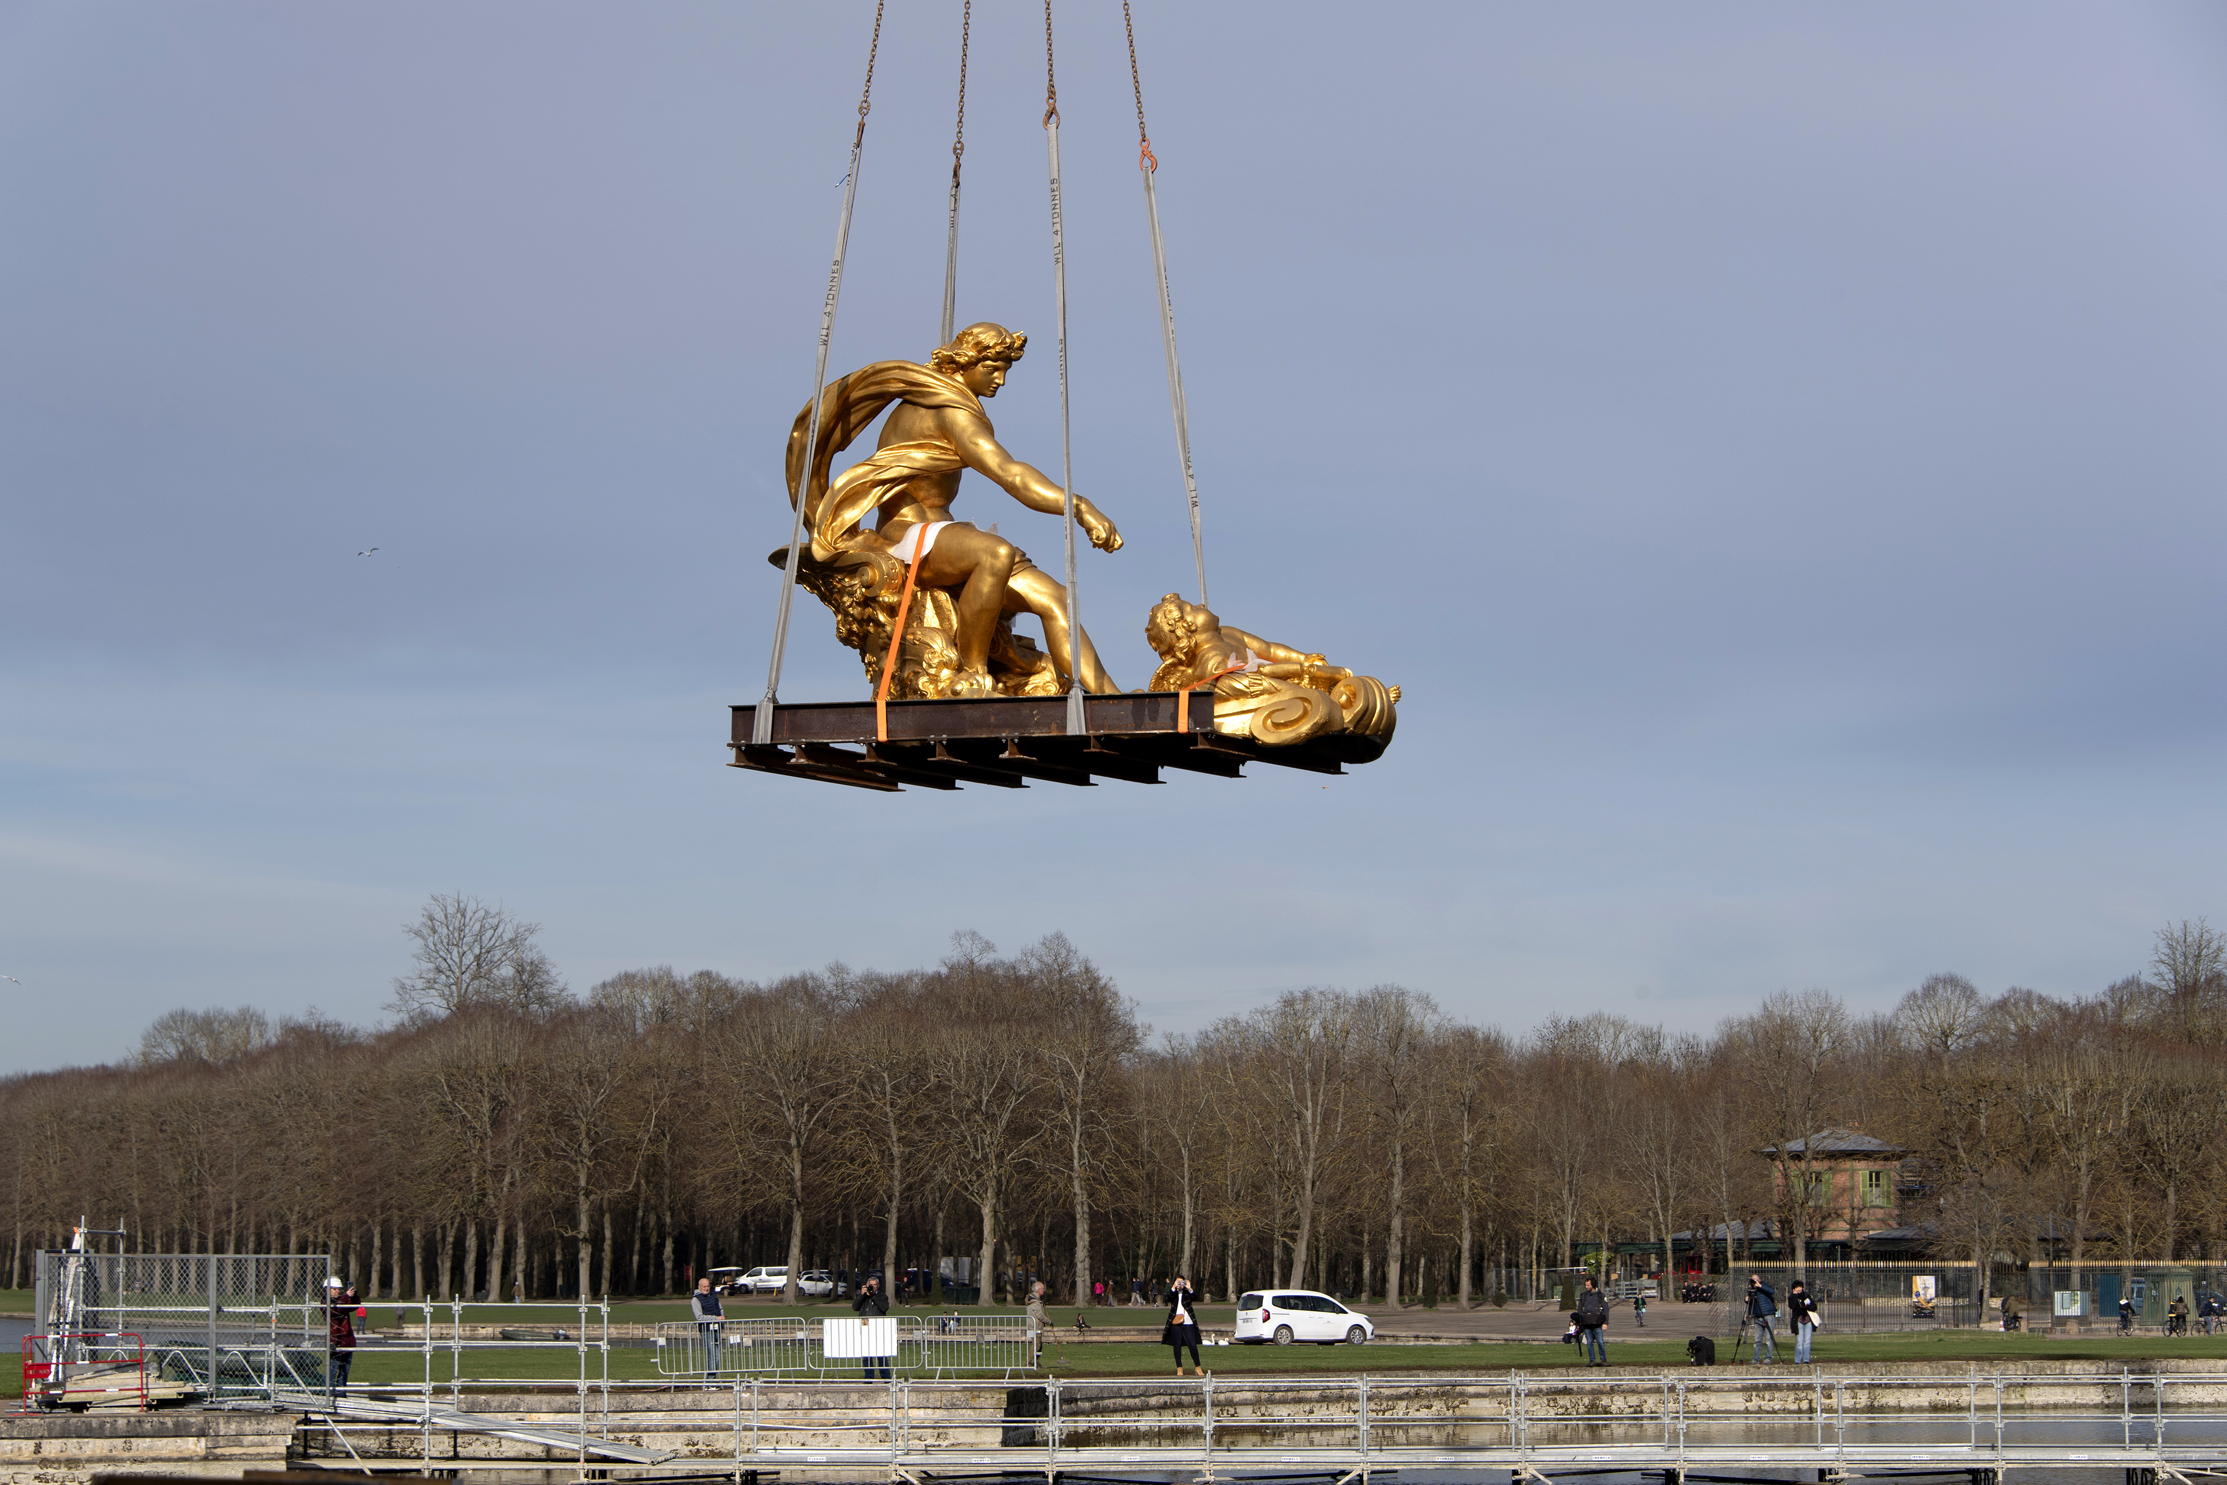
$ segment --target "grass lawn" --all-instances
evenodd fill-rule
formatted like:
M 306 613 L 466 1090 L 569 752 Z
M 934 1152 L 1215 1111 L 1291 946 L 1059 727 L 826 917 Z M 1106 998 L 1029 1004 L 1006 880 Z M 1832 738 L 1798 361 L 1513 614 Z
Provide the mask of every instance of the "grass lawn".
M 1943 1331 L 1839 1337 L 1816 1342 L 1811 1354 L 1820 1363 L 1876 1362 L 1918 1367 L 1947 1362 L 2016 1363 L 2043 1360 L 2111 1363 L 2153 1357 L 2196 1357 L 2227 1360 L 2227 1336 L 2058 1338 L 1974 1331 Z M 1443 1372 L 1481 1374 L 1517 1369 L 1531 1371 L 1583 1367 L 1582 1348 L 1557 1342 L 1350 1347 L 1305 1345 L 1208 1347 L 1200 1355 L 1207 1368 L 1219 1374 Z M 1047 1369 L 1065 1377 L 1173 1374 L 1174 1367 L 1166 1348 L 1143 1343 L 1061 1346 L 1055 1342 L 1046 1346 Z M 1665 1336 L 1660 1339 L 1611 1338 L 1607 1354 L 1613 1366 L 1686 1367 L 1685 1336 Z M 1792 1343 L 1782 1340 L 1776 1349 L 1779 1363 L 1791 1365 Z M 1731 1342 L 1719 1340 L 1719 1365 L 1730 1365 Z
M 2182 1337 L 2097 1335 L 2065 1338 L 1977 1331 L 1943 1331 L 1826 1335 L 1812 1349 L 1818 1362 L 1874 1364 L 1919 1369 L 1946 1363 L 1980 1362 L 2016 1367 L 2020 1362 L 2042 1360 L 2112 1363 L 2162 1357 L 2203 1358 L 2227 1364 L 2227 1335 Z M 1375 1346 L 1220 1346 L 1201 1349 L 1204 1365 L 1222 1376 L 1297 1374 L 1422 1373 L 1486 1375 L 1514 1370 L 1543 1371 L 1583 1366 L 1581 1348 L 1551 1342 Z M 1166 1377 L 1175 1370 L 1167 1350 L 1148 1340 L 1070 1343 L 1073 1310 L 1054 1310 L 1053 1319 L 1065 1327 L 1047 1339 L 1044 1370 L 1065 1378 Z M 562 1385 L 579 1377 L 579 1352 L 560 1347 L 475 1349 L 466 1356 L 467 1369 L 478 1375 Z M 1686 1337 L 1665 1330 L 1637 1340 L 1632 1332 L 1612 1332 L 1608 1353 L 1613 1366 L 1684 1367 Z M 423 1380 L 423 1352 L 364 1348 L 357 1353 L 351 1380 L 374 1385 L 402 1385 Z M 645 1346 L 621 1346 L 609 1352 L 613 1380 L 657 1380 L 657 1351 Z M 541 1326 L 565 1323 L 559 1311 L 520 1311 L 510 1306 L 474 1306 L 466 1313 L 481 1322 L 509 1319 Z M 685 1311 L 681 1305 L 645 1303 L 615 1307 L 614 1317 L 632 1321 L 673 1317 L 656 1311 Z M 0 1398 L 22 1395 L 17 1367 L 0 1368 Z M 1782 1365 L 1791 1366 L 1792 1344 L 1782 1340 L 1777 1351 Z M 435 1353 L 435 1382 L 446 1376 L 448 1357 Z M 1109 1331 L 1116 1311 L 1101 1310 L 1096 1328 Z M 1720 1365 L 1731 1363 L 1731 1343 L 1719 1339 Z M 590 1354 L 591 1378 L 600 1375 L 600 1359 Z M 847 1313 L 847 1305 L 816 1307 L 826 1313 Z

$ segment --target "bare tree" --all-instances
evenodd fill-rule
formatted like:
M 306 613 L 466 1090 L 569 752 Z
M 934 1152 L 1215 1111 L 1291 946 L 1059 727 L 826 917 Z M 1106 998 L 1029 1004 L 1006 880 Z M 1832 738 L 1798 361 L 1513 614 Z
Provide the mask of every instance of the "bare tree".
M 1810 1212 L 1818 1191 L 1812 1165 L 1815 1140 L 1838 1114 L 1842 1079 L 1838 1060 L 1852 1032 L 1849 1017 L 1838 999 L 1822 989 L 1795 993 L 1782 991 L 1767 997 L 1756 1013 L 1735 1023 L 1734 1032 L 1755 1075 L 1749 1089 L 1759 1120 L 1770 1142 L 1767 1152 L 1779 1171 L 1781 1207 L 1788 1223 L 1792 1259 L 1798 1274 L 1806 1270 Z
M 1205 1145 L 1215 1134 L 1210 1127 L 1212 1104 L 1206 1067 L 1190 1037 L 1170 1037 L 1164 1051 L 1146 1062 L 1139 1084 L 1145 1118 L 1154 1135 L 1151 1144 L 1157 1163 L 1172 1165 L 1177 1184 L 1180 1219 L 1177 1272 L 1190 1277 L 1193 1266 L 1205 1171 Z M 1209 1289 L 1202 1274 L 1195 1282 L 1202 1295 Z M 1087 1297 L 1087 1277 L 1077 1294 Z
M 2176 1038 L 2200 1045 L 2216 1044 L 2227 1037 L 2227 936 L 2212 930 L 2205 918 L 2171 924 L 2157 932 L 2150 979 Z
M 941 1155 L 957 1189 L 975 1203 L 981 1220 L 978 1281 L 982 1303 L 992 1302 L 1002 1203 L 1018 1162 L 1046 1132 L 1045 1123 L 1033 1105 L 1044 1084 L 1044 1063 L 1024 1037 L 1029 1025 L 1030 1000 L 1009 966 L 993 958 L 995 948 L 977 934 L 961 934 L 931 985 L 936 1005 L 932 1050 L 937 1069 L 938 1125 L 947 1145 Z
M 1489 1175 L 1504 1144 L 1510 1119 L 1504 1094 L 1508 1047 L 1500 1034 L 1458 1025 L 1440 1029 L 1424 1061 L 1427 1087 L 1436 1095 L 1426 1103 L 1430 1121 L 1427 1148 L 1435 1164 L 1440 1185 L 1452 1193 L 1457 1209 L 1460 1275 L 1456 1301 L 1464 1311 L 1471 1307 L 1471 1280 L 1475 1259 L 1479 1210 Z
M 1698 1176 L 1694 1168 L 1693 1107 L 1705 1065 L 1705 1048 L 1694 1038 L 1681 1038 L 1664 1046 L 1659 1055 L 1639 1061 L 1630 1071 L 1635 1085 L 1617 1147 L 1621 1154 L 1624 1181 L 1637 1192 L 1648 1217 L 1650 1242 L 1661 1244 L 1664 1272 L 1669 1270 L 1671 1236 L 1679 1219 L 1690 1210 L 1700 1210 L 1693 1198 Z
M 1101 1149 L 1118 1117 L 1112 1093 L 1143 1041 L 1144 1030 L 1136 1020 L 1135 1007 L 1061 934 L 1052 934 L 1023 953 L 1016 967 L 1039 1011 L 1035 1041 L 1055 1103 L 1060 1137 L 1059 1164 L 1067 1182 L 1074 1229 L 1073 1270 L 1076 1295 L 1087 1295 L 1092 1277 L 1092 1182 L 1101 1158 Z
M 1304 1287 L 1324 1176 L 1348 1137 L 1347 1102 L 1359 1019 L 1351 997 L 1329 990 L 1285 992 L 1274 1004 L 1247 1018 L 1246 1027 L 1259 1051 L 1261 1075 L 1291 1134 L 1291 1152 L 1296 1178 L 1294 1236 L 1286 1285 Z
M 159 1017 L 141 1034 L 139 1061 L 142 1066 L 193 1059 L 220 1065 L 231 1063 L 270 1044 L 273 1038 L 268 1017 L 260 1009 L 244 1006 L 232 1010 L 212 1009 L 197 1011 L 178 1008 Z
M 1904 998 L 1895 1016 L 1913 1056 L 1904 1084 L 1911 1102 L 1912 1142 L 1929 1164 L 1944 1203 L 1941 1245 L 1967 1254 L 1975 1270 L 1975 1297 L 1984 1306 L 1990 1287 L 1990 1267 L 2009 1208 L 2001 1193 L 2009 1166 L 2003 1156 L 2006 1108 L 2012 1099 L 2012 1080 L 1995 1059 L 1973 1055 L 1985 1045 L 1989 1027 L 1986 1005 L 1971 982 L 1956 974 L 1935 974 Z
M 530 1094 L 541 1059 L 529 1054 L 529 1025 L 520 1018 L 494 1009 L 451 1018 L 429 1039 L 412 1077 L 412 1093 L 439 1115 L 421 1137 L 439 1152 L 435 1177 L 466 1226 L 465 1291 L 477 1292 L 478 1229 L 492 1218 L 487 1286 L 491 1300 L 501 1292 L 505 1235 L 528 1155 L 519 1124 L 520 1107 Z
M 1440 1013 L 1430 997 L 1396 986 L 1380 986 L 1363 997 L 1356 1008 L 1376 1146 L 1387 1159 L 1383 1170 L 1388 1182 L 1386 1257 L 1387 1294 L 1390 1303 L 1400 1303 L 1406 1239 L 1408 1150 L 1414 1126 L 1424 1107 L 1422 1072 L 1428 1044 L 1439 1032 Z
M 776 1149 L 785 1181 L 789 1223 L 785 1303 L 796 1305 L 804 1254 L 806 1183 L 819 1135 L 845 1090 L 844 1066 L 839 1051 L 837 1021 L 846 1007 L 845 998 L 817 976 L 792 976 L 765 990 L 745 995 L 725 1018 L 722 1041 L 727 1057 L 724 1093 L 745 1108 L 754 1110 Z
M 396 999 L 387 1006 L 406 1024 L 454 1014 L 474 1006 L 493 1005 L 526 1015 L 546 1014 L 562 1001 L 565 991 L 548 959 L 533 941 L 541 928 L 460 893 L 447 896 L 435 895 L 405 932 L 415 941 L 413 973 L 395 981 Z
M 885 1293 L 896 1293 L 901 1219 L 908 1191 L 907 1176 L 923 1158 L 930 1142 L 922 1126 L 933 1099 L 932 1065 L 928 1053 L 928 1021 L 921 1011 L 921 988 L 908 976 L 881 985 L 863 995 L 843 1052 L 854 1118 L 848 1131 L 860 1165 L 881 1190 L 884 1223 L 881 1269 Z

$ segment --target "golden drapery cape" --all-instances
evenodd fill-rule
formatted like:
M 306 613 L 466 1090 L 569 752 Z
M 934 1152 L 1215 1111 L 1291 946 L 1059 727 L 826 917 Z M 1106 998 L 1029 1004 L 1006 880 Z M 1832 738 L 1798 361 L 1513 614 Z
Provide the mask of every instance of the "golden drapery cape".
M 803 499 L 812 558 L 826 563 L 842 553 L 883 544 L 860 527 L 867 518 L 919 476 L 964 468 L 956 447 L 941 440 L 918 440 L 882 448 L 829 483 L 832 461 L 894 401 L 930 408 L 960 408 L 986 417 L 980 399 L 958 379 L 920 364 L 894 360 L 869 364 L 831 383 L 821 397 L 819 431 L 808 482 L 803 467 L 812 407 L 808 403 L 795 419 L 787 446 L 786 475 L 791 506 Z

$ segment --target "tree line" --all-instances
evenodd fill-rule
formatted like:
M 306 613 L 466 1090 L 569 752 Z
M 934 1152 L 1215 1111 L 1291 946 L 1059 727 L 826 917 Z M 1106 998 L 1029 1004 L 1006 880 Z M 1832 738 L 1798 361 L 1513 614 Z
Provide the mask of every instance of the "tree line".
M 1466 1023 L 1407 987 L 1297 991 L 1193 1034 L 1155 1037 L 1109 978 L 1057 933 L 1010 956 L 966 932 L 937 966 L 894 974 L 829 967 L 764 983 L 653 967 L 570 992 L 535 943 L 535 926 L 462 896 L 434 899 L 411 929 L 416 964 L 376 1029 L 241 1010 L 174 1011 L 152 1024 L 128 1063 L 17 1076 L 0 1083 L 12 1241 L 8 1286 L 24 1284 L 32 1248 L 61 1246 L 82 1214 L 138 1251 L 330 1252 L 369 1298 L 670 1294 L 707 1269 L 786 1261 L 792 1285 L 806 1268 L 925 1269 L 964 1255 L 990 1303 L 1032 1274 L 1073 1300 L 1103 1276 L 1184 1274 L 1213 1295 L 1269 1284 L 1472 1306 L 1512 1281 L 1640 1243 L 1661 1269 L 1673 1234 L 1723 1232 L 1714 1267 L 1741 1266 L 1760 1224 L 1797 1256 L 1822 1218 L 1803 1140 L 1856 1127 L 1910 1152 L 1898 1176 L 1902 1210 L 1932 1255 L 1989 1269 L 2035 1261 L 2052 1245 L 2075 1269 L 2217 1256 L 2227 1228 L 2227 941 L 2200 920 L 2161 931 L 2150 968 L 2090 996 L 1986 995 L 1958 975 L 1933 975 L 1887 1014 L 1859 1017 L 1827 991 L 1779 992 L 1705 1036 L 1677 1035 L 1618 1016 L 1551 1017 L 1522 1037 Z

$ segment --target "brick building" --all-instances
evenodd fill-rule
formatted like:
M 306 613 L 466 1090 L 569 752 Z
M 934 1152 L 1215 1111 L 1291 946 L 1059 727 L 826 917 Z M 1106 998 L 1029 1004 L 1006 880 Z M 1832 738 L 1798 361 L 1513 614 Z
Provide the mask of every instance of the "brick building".
M 1833 1129 L 1816 1133 L 1786 1146 L 1787 1163 L 1781 1165 L 1779 1147 L 1767 1147 L 1760 1152 L 1772 1161 L 1775 1199 L 1781 1206 L 1789 1199 L 1788 1179 L 1803 1183 L 1809 1211 L 1804 1226 L 1813 1242 L 1850 1243 L 1871 1233 L 1902 1226 L 1899 1190 L 1903 1165 L 1912 1152 L 1851 1129 Z

